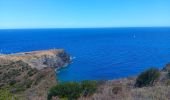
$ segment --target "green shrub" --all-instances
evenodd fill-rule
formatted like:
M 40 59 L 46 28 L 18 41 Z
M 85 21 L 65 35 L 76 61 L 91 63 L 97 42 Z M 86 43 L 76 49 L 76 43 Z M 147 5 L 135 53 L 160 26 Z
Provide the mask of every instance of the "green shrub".
M 10 93 L 8 89 L 0 89 L 0 100 L 18 100 L 18 98 L 11 93 Z
M 20 84 L 17 84 L 13 86 L 11 92 L 12 90 L 12 93 L 22 92 L 26 90 L 24 89 L 26 89 L 24 85 Z
M 75 82 L 61 83 L 53 87 L 49 90 L 48 96 L 48 100 L 51 100 L 53 96 L 58 96 L 60 98 L 67 98 L 69 100 L 74 100 L 81 96 L 81 95 L 84 96 L 89 96 L 91 95 L 96 91 L 97 87 L 97 82 L 95 81 L 83 81 L 79 83 Z
M 170 71 L 168 71 L 168 75 L 167 73 L 168 78 L 170 78 Z
M 59 84 L 51 88 L 48 95 L 48 100 L 52 100 L 50 99 L 54 96 L 57 96 L 61 98 L 68 98 L 69 100 L 73 100 L 78 98 L 79 97 L 81 92 L 80 85 L 78 83 L 74 82 L 71 82 L 67 83 Z
M 9 85 L 11 86 L 17 83 L 17 81 L 13 79 L 9 81 Z
M 37 69 L 34 68 L 34 69 L 27 70 L 29 71 L 27 73 L 29 77 L 30 75 L 30 77 L 37 73 Z
M 25 88 L 31 88 L 31 86 L 33 82 L 34 81 L 27 79 L 29 80 L 25 80 L 24 82 L 25 84 Z
M 160 73 L 158 69 L 154 68 L 151 68 L 143 72 L 137 77 L 135 85 L 137 87 L 152 86 L 156 80 L 158 80 L 160 76 Z
M 81 84 L 82 95 L 85 96 L 89 96 L 93 94 L 97 89 L 97 82 L 95 81 L 90 81 L 86 80 L 88 81 L 82 81 Z
M 29 79 L 27 80 L 23 80 L 22 82 L 15 84 L 11 87 L 11 92 L 13 93 L 22 92 L 29 88 L 31 88 L 31 86 L 33 82 L 33 81 Z

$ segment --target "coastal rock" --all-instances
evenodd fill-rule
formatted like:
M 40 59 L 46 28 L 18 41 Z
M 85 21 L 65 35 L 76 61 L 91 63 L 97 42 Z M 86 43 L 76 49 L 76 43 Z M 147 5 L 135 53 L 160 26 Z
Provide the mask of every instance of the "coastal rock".
M 70 58 L 69 54 L 68 54 L 62 49 L 55 49 L 51 50 L 48 50 L 36 51 L 20 53 L 5 55 L 0 55 L 0 65 L 5 64 L 10 64 L 8 63 L 13 62 L 20 61 L 20 60 L 28 64 L 33 68 L 35 68 L 39 70 L 44 68 L 49 67 L 59 68 L 65 66 L 70 63 Z
M 70 63 L 70 56 L 62 49 L 55 49 L 51 50 L 47 50 L 37 51 L 18 53 L 5 55 L 1 54 L 0 57 L 0 89 L 5 88 L 9 88 L 10 92 L 20 96 L 27 100 L 46 100 L 47 96 L 47 92 L 49 88 L 53 86 L 57 83 L 56 80 L 56 76 L 55 71 L 56 67 L 58 69 L 67 65 Z
M 163 71 L 170 71 L 170 63 L 167 63 L 163 69 Z

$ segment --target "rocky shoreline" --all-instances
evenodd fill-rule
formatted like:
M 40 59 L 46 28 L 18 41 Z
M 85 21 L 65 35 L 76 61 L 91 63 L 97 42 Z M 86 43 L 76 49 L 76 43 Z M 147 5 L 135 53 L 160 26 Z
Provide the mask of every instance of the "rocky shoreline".
M 5 55 L 1 54 L 0 57 L 0 89 L 8 89 L 8 90 L 24 100 L 46 100 L 47 96 L 48 89 L 57 83 L 55 73 L 55 69 L 59 69 L 69 64 L 71 59 L 70 60 L 70 55 L 66 53 L 63 49 L 54 49 L 52 50 L 45 50 L 37 51 L 27 52 L 12 54 Z

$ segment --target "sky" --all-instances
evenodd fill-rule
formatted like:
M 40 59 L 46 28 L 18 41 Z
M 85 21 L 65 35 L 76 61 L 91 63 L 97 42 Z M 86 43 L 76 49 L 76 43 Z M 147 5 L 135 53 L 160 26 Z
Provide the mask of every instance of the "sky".
M 0 29 L 31 28 L 87 28 L 108 27 L 149 27 L 170 26 L 170 0 L 0 0 Z

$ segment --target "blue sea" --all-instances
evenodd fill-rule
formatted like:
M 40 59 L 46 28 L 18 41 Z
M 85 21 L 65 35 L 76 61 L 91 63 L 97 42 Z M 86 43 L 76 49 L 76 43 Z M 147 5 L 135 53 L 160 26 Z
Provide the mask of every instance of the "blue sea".
M 156 67 L 161 69 L 166 63 L 170 62 L 170 28 L 162 28 L 156 27 L 158 28 L 98 28 L 90 29 L 86 28 L 82 29 L 81 28 L 77 29 L 8 29 L 0 30 L 0 53 L 6 54 L 36 50 L 50 49 L 57 48 L 63 48 L 74 58 L 72 63 L 66 68 L 60 70 L 57 74 L 57 78 L 61 81 L 70 81 L 93 80 L 101 80 L 114 79 L 132 76 L 136 75 L 145 70 L 151 67 Z

